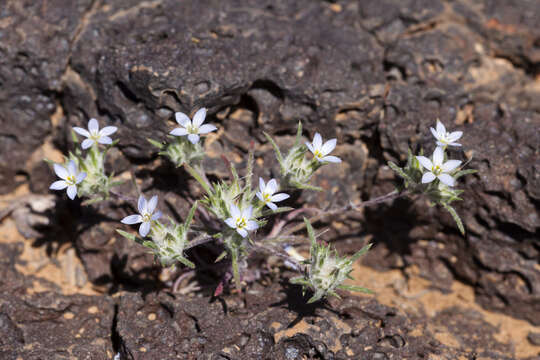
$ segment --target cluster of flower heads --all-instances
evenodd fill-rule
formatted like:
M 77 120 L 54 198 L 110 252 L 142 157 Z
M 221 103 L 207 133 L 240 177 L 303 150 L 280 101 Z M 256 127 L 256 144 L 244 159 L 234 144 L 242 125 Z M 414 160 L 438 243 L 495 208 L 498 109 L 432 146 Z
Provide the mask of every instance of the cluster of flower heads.
M 460 131 L 448 133 L 444 125 L 438 120 L 437 121 L 436 130 L 432 126 L 430 129 L 436 140 L 437 146 L 432 155 L 432 160 L 424 156 L 416 156 L 416 158 L 427 171 L 423 175 L 421 179 L 422 183 L 429 183 L 437 179 L 446 185 L 452 187 L 455 185 L 455 181 L 451 174 L 461 165 L 462 161 L 458 160 L 449 160 L 445 161 L 445 156 L 444 152 L 447 146 L 461 147 L 461 144 L 455 142 L 464 134 Z
M 151 143 L 161 150 L 160 154 L 165 156 L 178 165 L 184 165 L 186 169 L 202 186 L 207 194 L 201 202 L 222 225 L 219 233 L 205 236 L 220 237 L 231 258 L 235 280 L 239 287 L 238 263 L 241 256 L 245 254 L 250 233 L 255 231 L 266 223 L 265 216 L 292 209 L 276 205 L 291 196 L 285 192 L 281 192 L 278 179 L 272 178 L 267 182 L 260 177 L 258 191 L 252 190 L 251 185 L 253 170 L 253 152 L 249 155 L 247 175 L 242 181 L 231 164 L 232 181 L 228 183 L 224 181 L 210 184 L 201 173 L 189 165 L 199 165 L 199 171 L 204 172 L 199 162 L 205 153 L 200 143 L 201 136 L 218 130 L 213 124 L 204 124 L 207 110 L 201 107 L 191 119 L 182 112 L 175 113 L 175 119 L 179 126 L 168 133 L 173 140 L 169 145 L 149 139 Z M 430 160 L 421 154 L 413 157 L 409 150 L 408 164 L 403 169 L 390 162 L 390 166 L 405 180 L 405 188 L 410 187 L 415 191 L 424 193 L 451 212 L 463 233 L 463 226 L 454 209 L 448 203 L 459 198 L 460 190 L 452 189 L 458 177 L 475 170 L 459 170 L 462 160 L 448 160 L 445 152 L 448 147 L 461 147 L 458 141 L 464 133 L 458 131 L 449 133 L 441 122 L 437 120 L 436 128 L 430 128 L 437 145 Z M 79 149 L 66 160 L 66 165 L 54 164 L 54 172 L 61 178 L 49 187 L 53 190 L 67 189 L 69 199 L 90 194 L 97 189 L 106 195 L 113 183 L 104 173 L 104 160 L 106 149 L 115 142 L 109 137 L 118 130 L 113 126 L 106 126 L 100 130 L 97 119 L 89 119 L 88 129 L 74 127 L 73 132 L 86 138 L 81 143 L 82 150 L 90 149 L 84 159 Z M 158 209 L 158 195 L 153 196 L 148 200 L 140 194 L 137 205 L 138 213 L 124 217 L 120 222 L 129 225 L 139 224 L 138 233 L 143 239 L 139 241 L 135 235 L 118 230 L 125 237 L 139 242 L 151 249 L 158 260 L 165 266 L 179 262 L 192 268 L 196 266 L 184 256 L 183 252 L 189 240 L 188 233 L 197 205 L 196 201 L 183 225 L 170 218 L 168 226 L 161 223 L 162 214 Z M 310 301 L 316 301 L 328 295 L 336 295 L 335 289 L 369 292 L 366 288 L 342 284 L 350 276 L 353 262 L 370 248 L 370 243 L 351 258 L 341 258 L 327 245 L 318 243 L 310 223 L 305 219 L 311 245 L 310 258 L 300 260 L 291 255 L 291 261 L 300 261 L 305 267 L 295 267 L 303 272 L 303 276 L 291 280 L 315 292 Z M 300 143 L 302 128 L 299 122 L 295 144 L 284 157 L 271 136 L 265 135 L 274 148 L 281 172 L 279 181 L 285 189 L 318 189 L 309 184 L 314 172 L 326 163 L 340 163 L 341 159 L 331 154 L 337 143 L 336 138 L 323 142 L 321 134 L 315 133 L 312 142 Z M 99 145 L 106 145 L 104 153 L 98 150 Z M 82 193 L 78 192 L 78 186 L 82 187 Z M 143 238 L 150 237 L 151 241 Z

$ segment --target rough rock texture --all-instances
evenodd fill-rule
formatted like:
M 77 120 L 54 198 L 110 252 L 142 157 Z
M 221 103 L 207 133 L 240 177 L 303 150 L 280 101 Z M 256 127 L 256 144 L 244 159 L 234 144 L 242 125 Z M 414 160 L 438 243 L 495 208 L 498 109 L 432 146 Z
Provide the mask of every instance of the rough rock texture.
M 0 270 L 2 275 L 0 303 L 0 358 L 5 359 L 96 359 L 96 353 L 101 358 L 111 358 L 113 350 L 111 334 L 114 312 L 114 303 L 110 297 L 77 295 L 71 296 L 64 296 L 55 291 L 33 292 L 33 282 L 41 282 L 40 287 L 45 287 L 46 280 L 23 276 L 15 268 L 22 246 L 0 244 Z
M 324 170 L 315 180 L 329 192 L 303 194 L 303 200 L 322 207 L 391 192 L 395 179 L 385 161 L 403 161 L 407 148 L 433 150 L 428 128 L 439 118 L 450 128 L 465 131 L 462 143 L 471 167 L 480 171 L 463 182 L 465 201 L 456 206 L 467 228 L 467 236 L 460 236 L 450 216 L 441 209 L 428 207 L 424 199 L 403 199 L 358 213 L 354 218 L 342 219 L 327 236 L 340 240 L 355 239 L 367 234 L 377 243 L 365 263 L 380 269 L 399 268 L 416 265 L 438 290 L 449 291 L 453 278 L 475 286 L 476 298 L 483 306 L 540 324 L 539 216 L 540 182 L 540 81 L 540 6 L 536 0 L 500 0 L 312 1 L 221 1 L 130 0 L 28 1 L 9 0 L 0 6 L 0 193 L 8 192 L 28 175 L 34 192 L 46 192 L 44 168 L 28 159 L 49 134 L 63 152 L 70 148 L 69 127 L 85 124 L 90 116 L 118 126 L 119 149 L 109 161 L 117 172 L 131 170 L 141 182 L 141 189 L 167 198 L 166 211 L 180 219 L 188 210 L 187 194 L 197 191 L 185 174 L 158 160 L 145 138 L 164 139 L 175 111 L 189 112 L 201 106 L 209 107 L 209 118 L 223 129 L 208 146 L 210 175 L 227 174 L 218 156 L 224 153 L 240 165 L 250 140 L 255 140 L 256 156 L 264 165 L 255 171 L 268 177 L 277 165 L 261 131 L 273 133 L 281 146 L 290 144 L 297 120 L 303 120 L 306 138 L 318 130 L 325 138 L 338 136 L 337 155 L 345 159 L 342 167 Z M 78 211 L 78 204 L 59 204 L 56 233 L 45 233 L 43 239 L 56 239 L 56 234 L 66 230 L 92 281 L 113 290 L 120 286 L 140 286 L 154 283 L 157 275 L 150 256 L 139 247 L 115 237 L 114 222 L 131 211 L 128 205 L 107 203 Z M 12 316 L 25 306 L 22 302 L 6 313 L 2 325 L 14 340 L 21 339 Z M 133 354 L 139 343 L 120 326 L 123 352 Z M 313 346 L 313 339 L 298 338 L 302 351 Z M 85 310 L 86 299 L 70 300 L 79 311 Z M 262 348 L 285 352 L 275 344 L 266 345 L 262 334 Z M 204 353 L 215 346 L 190 344 Z M 346 241 L 339 241 L 340 249 L 355 251 Z M 55 315 L 65 311 L 47 305 Z M 118 314 L 133 314 L 128 306 Z M 174 311 L 170 318 L 187 316 Z M 146 306 L 134 294 L 131 300 Z M 422 347 L 430 341 L 419 340 Z
M 116 329 L 122 359 L 159 359 L 166 353 L 170 359 L 260 359 L 284 360 L 305 359 L 384 359 L 427 358 L 456 359 L 461 356 L 468 358 L 475 356 L 492 359 L 512 359 L 509 347 L 498 342 L 494 337 L 496 329 L 487 323 L 475 312 L 457 308 L 441 312 L 435 319 L 413 318 L 368 298 L 350 297 L 324 304 L 306 305 L 300 294 L 299 288 L 293 287 L 285 290 L 275 285 L 269 288 L 254 288 L 244 300 L 234 297 L 210 301 L 204 298 L 175 297 L 169 294 L 163 293 L 142 298 L 139 294 L 123 293 L 120 300 Z M 442 336 L 455 338 L 456 343 L 463 344 L 461 348 L 450 347 L 436 339 Z M 464 330 L 468 336 L 462 336 Z

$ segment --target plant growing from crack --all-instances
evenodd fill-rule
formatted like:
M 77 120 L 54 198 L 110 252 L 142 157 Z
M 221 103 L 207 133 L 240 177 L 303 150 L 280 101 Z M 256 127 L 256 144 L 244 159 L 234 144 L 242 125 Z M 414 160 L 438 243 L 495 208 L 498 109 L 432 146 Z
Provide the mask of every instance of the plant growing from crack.
M 448 133 L 439 121 L 436 129 L 431 129 L 438 145 L 430 159 L 421 155 L 415 156 L 409 151 L 407 164 L 402 169 L 393 163 L 388 164 L 405 181 L 394 191 L 381 197 L 358 203 L 351 202 L 344 207 L 324 210 L 303 207 L 296 209 L 279 204 L 290 196 L 287 192 L 304 190 L 323 191 L 310 183 L 314 173 L 325 165 L 341 163 L 341 159 L 331 154 L 337 143 L 336 138 L 324 142 L 320 133 L 315 133 L 312 142 L 302 142 L 302 126 L 299 122 L 294 145 L 284 155 L 270 134 L 264 134 L 274 150 L 280 170 L 278 179 L 258 179 L 258 188 L 253 186 L 254 149 L 252 144 L 249 148 L 246 173 L 241 178 L 233 164 L 223 157 L 230 173 L 229 180 L 208 181 L 203 164 L 205 153 L 201 141 L 205 135 L 218 129 L 213 125 L 205 123 L 206 109 L 202 108 L 191 118 L 178 111 L 174 117 L 180 126 L 170 131 L 168 143 L 151 139 L 147 140 L 159 149 L 159 153 L 178 167 L 182 166 L 200 185 L 205 193 L 202 199 L 194 202 L 184 222 L 180 223 L 169 217 L 165 222 L 158 208 L 158 196 L 153 196 L 148 200 L 140 193 L 137 203 L 138 214 L 128 215 L 120 221 L 126 225 L 139 225 L 138 235 L 118 229 L 119 234 L 148 248 L 163 267 L 173 267 L 180 263 L 193 270 L 196 266 L 185 254 L 188 249 L 211 242 L 222 244 L 224 251 L 217 257 L 216 263 L 228 258 L 230 265 L 215 293 L 219 294 L 231 278 L 239 292 L 246 277 L 247 261 L 254 252 L 261 250 L 280 257 L 289 268 L 298 271 L 301 275 L 290 280 L 313 293 L 308 302 L 318 301 L 330 295 L 337 296 L 336 289 L 370 293 L 369 289 L 344 283 L 351 275 L 353 263 L 370 249 L 371 244 L 366 245 L 351 257 L 341 257 L 329 245 L 318 243 L 312 224 L 339 214 L 416 193 L 424 193 L 433 204 L 440 204 L 449 210 L 463 233 L 463 226 L 456 212 L 449 204 L 457 199 L 462 190 L 452 189 L 458 178 L 475 170 L 460 170 L 461 161 L 447 159 L 446 148 L 461 146 L 455 142 L 462 136 L 460 132 Z M 73 139 L 77 141 L 75 133 L 86 137 L 80 147 L 88 151 L 85 157 L 79 148 L 65 159 L 67 165 L 54 164 L 54 170 L 61 179 L 50 185 L 53 190 L 66 190 L 72 200 L 76 195 L 89 198 L 84 204 L 108 199 L 111 194 L 127 201 L 135 200 L 111 190 L 120 183 L 105 173 L 104 163 L 107 150 L 116 143 L 109 136 L 117 131 L 116 127 L 108 126 L 100 130 L 96 119 L 90 119 L 87 129 L 74 127 Z M 307 228 L 310 251 L 307 260 L 288 243 L 299 238 L 296 233 Z M 299 214 L 315 212 L 314 216 L 296 225 L 289 225 Z M 262 230 L 272 217 L 277 217 L 271 230 L 265 235 Z M 192 226 L 197 211 L 205 221 L 201 226 Z

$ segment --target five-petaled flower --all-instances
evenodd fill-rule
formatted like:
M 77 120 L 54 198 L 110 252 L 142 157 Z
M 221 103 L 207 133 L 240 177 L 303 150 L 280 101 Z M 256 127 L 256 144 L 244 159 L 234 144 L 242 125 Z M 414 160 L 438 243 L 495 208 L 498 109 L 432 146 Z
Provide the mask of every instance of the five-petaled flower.
M 178 124 L 183 127 L 176 128 L 171 131 L 170 134 L 176 136 L 187 136 L 189 141 L 193 144 L 198 143 L 200 136 L 198 135 L 206 134 L 216 130 L 217 129 L 214 125 L 208 124 L 203 124 L 207 112 L 206 108 L 201 108 L 195 113 L 192 122 L 186 114 L 179 112 L 175 112 L 175 118 Z
M 449 160 L 443 163 L 444 159 L 444 152 L 441 147 L 437 147 L 434 152 L 432 157 L 433 161 L 424 156 L 416 156 L 417 159 L 421 164 L 424 167 L 429 171 L 424 173 L 422 177 L 422 183 L 428 183 L 432 182 L 436 177 L 443 183 L 451 187 L 454 186 L 455 181 L 453 177 L 449 173 L 456 169 L 461 163 L 461 160 Z
M 445 126 L 437 119 L 436 129 L 430 126 L 430 130 L 437 141 L 436 142 L 438 146 L 444 146 L 442 147 L 450 146 L 454 146 L 458 147 L 462 145 L 455 142 L 463 136 L 463 131 L 456 131 L 451 133 L 447 132 Z
M 82 149 L 86 149 L 92 146 L 96 142 L 101 144 L 108 145 L 112 143 L 112 138 L 108 137 L 117 131 L 117 127 L 113 126 L 107 126 L 100 130 L 99 129 L 98 121 L 93 118 L 88 121 L 88 130 L 80 127 L 73 127 L 73 130 L 77 133 L 88 138 L 83 141 L 81 145 Z
M 158 196 L 156 195 L 154 196 L 147 202 L 144 196 L 140 195 L 138 201 L 138 210 L 140 214 L 131 215 L 124 217 L 121 221 L 122 223 L 131 225 L 132 224 L 142 223 L 139 228 L 139 234 L 144 238 L 149 232 L 151 227 L 151 223 L 161 217 L 162 213 L 158 211 L 154 214 L 158 200 Z
M 335 138 L 327 141 L 323 144 L 321 135 L 319 133 L 315 133 L 312 143 L 307 142 L 305 143 L 308 148 L 313 154 L 315 159 L 320 162 L 325 162 L 340 163 L 341 159 L 335 156 L 329 156 L 327 155 L 335 149 L 337 140 Z
M 79 172 L 75 161 L 71 160 L 67 163 L 67 168 L 59 164 L 54 163 L 54 170 L 58 177 L 59 177 L 63 180 L 58 180 L 51 184 L 50 189 L 55 190 L 62 190 L 67 188 L 67 194 L 70 199 L 73 200 L 77 194 L 77 185 L 86 178 L 87 174 L 84 172 Z
M 259 178 L 259 187 L 260 191 L 255 194 L 259 199 L 262 202 L 270 208 L 270 209 L 275 210 L 277 209 L 277 205 L 274 204 L 274 202 L 279 202 L 291 197 L 287 194 L 283 193 L 279 193 L 275 194 L 278 189 L 278 185 L 276 179 L 271 179 L 266 185 L 262 178 Z
M 230 227 L 234 229 L 244 238 L 248 235 L 248 231 L 256 230 L 259 227 L 257 222 L 251 219 L 252 215 L 252 206 L 247 207 L 241 211 L 235 204 L 231 204 L 229 209 L 230 211 L 231 217 L 225 220 L 225 223 Z

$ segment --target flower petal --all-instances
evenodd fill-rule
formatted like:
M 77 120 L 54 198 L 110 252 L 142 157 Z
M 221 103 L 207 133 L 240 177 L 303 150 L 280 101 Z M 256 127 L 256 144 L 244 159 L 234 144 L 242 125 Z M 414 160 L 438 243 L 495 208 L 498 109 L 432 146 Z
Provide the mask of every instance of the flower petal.
M 117 127 L 113 126 L 107 126 L 105 127 L 99 131 L 99 135 L 102 136 L 107 136 L 111 135 L 117 131 L 118 129 Z
M 192 122 L 195 127 L 200 127 L 203 122 L 204 122 L 206 116 L 207 110 L 206 108 L 200 108 L 195 114 L 193 118 L 193 122 Z
M 77 166 L 74 160 L 71 160 L 68 162 L 67 169 L 70 175 L 75 176 L 76 176 L 77 172 Z
M 259 200 L 264 203 L 265 203 L 264 197 L 262 196 L 262 192 L 256 192 L 256 195 Z
M 252 220 L 248 220 L 245 227 L 248 231 L 251 231 L 257 229 L 259 226 L 257 222 Z
M 199 135 L 193 134 L 189 134 L 188 136 L 188 140 L 193 144 L 197 144 L 199 140 Z
M 266 185 L 266 189 L 268 193 L 272 194 L 276 192 L 278 189 L 278 185 L 276 179 L 271 179 Z
M 57 176 L 65 180 L 69 175 L 69 174 L 66 168 L 59 164 L 54 163 L 56 164 L 53 165 L 54 169 L 54 170 Z
M 266 185 L 263 179 L 261 178 L 263 177 L 259 177 L 259 188 L 261 193 L 263 193 L 266 189 Z
M 150 222 L 142 222 L 142 223 L 139 228 L 139 233 L 142 237 L 146 237 L 148 234 L 150 230 L 151 225 Z
M 87 137 L 91 136 L 90 135 L 90 134 L 86 129 L 79 127 L 73 127 L 73 130 L 80 135 Z
M 108 145 L 112 144 L 112 139 L 110 137 L 106 136 L 102 136 L 98 139 L 98 143 L 106 145 Z
M 315 133 L 313 140 L 313 146 L 314 150 L 320 150 L 322 146 L 322 139 L 321 135 L 317 132 L 318 133 Z
M 252 215 L 253 205 L 252 207 L 251 205 L 246 208 L 242 210 L 242 217 L 244 217 L 246 219 L 250 219 Z
M 443 183 L 451 187 L 454 186 L 455 181 L 453 177 L 447 174 L 443 174 L 445 173 L 438 175 L 437 178 Z
M 94 140 L 92 139 L 85 139 L 82 143 L 81 145 L 82 149 L 86 149 L 90 147 L 94 144 Z
M 437 131 L 440 135 L 444 135 L 446 134 L 446 130 L 445 127 L 439 119 L 437 119 L 436 129 Z
M 241 213 L 239 209 L 236 205 L 232 204 L 230 206 L 230 213 L 232 217 L 232 218 L 236 219 L 240 217 L 241 215 Z
M 442 147 L 437 147 L 434 152 L 433 155 L 433 165 L 436 166 L 442 166 L 442 164 L 444 160 L 444 151 Z
M 450 145 L 449 143 L 449 145 L 458 147 L 463 146 L 459 143 L 452 142 Z
M 314 153 L 315 152 L 313 147 L 311 143 L 307 142 L 305 142 L 305 144 L 310 152 Z
M 184 136 L 188 134 L 188 132 L 186 128 L 174 128 L 170 133 L 170 135 L 177 136 Z
M 157 205 L 158 200 L 158 196 L 156 195 L 155 195 L 148 201 L 147 206 L 147 212 L 151 214 L 152 213 L 153 213 Z
M 154 221 L 159 219 L 160 217 L 161 219 L 162 213 L 161 211 L 157 211 L 156 213 L 152 215 L 151 219 L 154 220 Z
M 77 187 L 74 185 L 69 185 L 67 189 L 67 194 L 70 199 L 73 200 L 77 194 Z
M 267 202 L 266 204 L 270 209 L 274 211 L 278 208 L 277 205 L 272 202 Z
M 422 177 L 421 183 L 429 183 L 433 181 L 436 177 L 432 172 L 426 172 Z
M 191 124 L 191 121 L 187 115 L 181 112 L 176 112 L 175 114 L 175 118 L 178 124 L 184 127 L 186 127 Z
M 279 202 L 287 199 L 291 196 L 285 193 L 277 193 L 279 194 L 275 194 L 271 197 L 271 201 L 274 202 Z
M 338 157 L 334 156 L 326 156 L 321 159 L 323 162 L 340 163 L 343 161 Z
M 232 217 L 227 219 L 226 218 L 225 222 L 228 226 L 232 228 L 236 228 L 236 224 L 234 219 Z
M 463 133 L 462 131 L 456 131 L 451 133 L 450 133 L 448 137 L 448 141 L 450 142 L 454 142 L 458 140 L 458 139 L 462 137 Z
M 449 160 L 442 165 L 442 170 L 444 173 L 448 173 L 452 171 L 458 167 L 462 162 L 463 161 L 457 160 Z
M 140 214 L 142 214 L 146 212 L 147 208 L 147 204 L 146 200 L 143 195 L 140 195 L 138 199 L 138 210 Z
M 121 221 L 121 223 L 130 225 L 142 222 L 142 216 L 137 214 L 133 215 L 130 215 L 126 217 L 124 217 Z
M 333 138 L 335 139 L 331 139 L 325 142 L 321 149 L 322 154 L 325 155 L 329 154 L 331 152 L 335 149 L 337 141 L 337 139 Z
M 246 230 L 242 228 L 239 228 L 235 230 L 244 238 L 248 235 L 248 234 Z
M 436 130 L 432 127 L 430 127 L 430 130 L 434 137 L 435 137 L 438 141 L 440 137 Z
M 50 185 L 49 189 L 54 190 L 62 190 L 69 186 L 68 185 L 65 180 L 59 180 L 54 182 Z
M 206 134 L 211 132 L 217 130 L 217 127 L 213 126 L 215 125 L 208 124 L 204 124 L 199 127 L 198 132 L 200 134 Z
M 76 184 L 78 184 L 86 178 L 87 174 L 88 173 L 82 172 L 81 172 L 77 174 L 76 179 Z
M 89 128 L 90 133 L 98 133 L 99 131 L 99 127 L 98 122 L 95 118 L 91 118 L 89 121 L 88 126 L 88 130 Z

